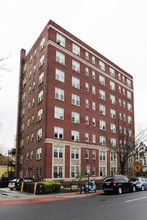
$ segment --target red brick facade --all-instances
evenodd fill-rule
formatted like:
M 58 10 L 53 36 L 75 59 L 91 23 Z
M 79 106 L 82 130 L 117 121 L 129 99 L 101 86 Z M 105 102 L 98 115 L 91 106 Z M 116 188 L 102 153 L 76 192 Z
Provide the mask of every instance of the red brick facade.
M 101 169 L 108 176 L 113 165 L 119 173 L 119 162 L 111 163 L 111 156 L 108 141 L 104 147 L 100 142 L 100 136 L 106 137 L 106 140 L 112 138 L 116 139 L 118 145 L 117 134 L 110 131 L 110 123 L 116 124 L 114 118 L 110 116 L 110 109 L 116 110 L 116 114 L 121 113 L 123 118 L 124 114 L 127 122 L 130 115 L 134 125 L 133 77 L 119 67 L 77 38 L 50 20 L 41 34 L 27 55 L 25 50 L 21 50 L 20 65 L 20 77 L 19 88 L 18 111 L 17 138 L 17 163 L 16 176 L 31 176 L 35 178 L 50 180 L 75 180 L 75 172 L 79 171 L 85 173 L 86 166 L 90 164 L 90 177 L 94 179 L 99 179 L 103 177 Z M 55 88 L 59 88 L 60 90 L 64 90 L 64 100 L 60 100 L 55 97 Z M 64 82 L 55 78 L 56 69 L 64 72 Z M 72 104 L 72 93 L 80 97 L 80 106 Z M 64 112 L 63 119 L 55 117 L 55 106 Z M 80 64 L 80 69 L 79 73 L 71 68 L 73 59 Z M 57 51 L 65 55 L 65 63 L 63 64 L 57 60 Z M 65 41 L 65 46 L 61 46 L 57 41 L 57 33 L 64 37 Z M 80 82 L 80 88 L 72 87 L 72 77 L 77 78 Z M 62 137 L 56 137 L 54 131 L 55 127 L 63 129 L 63 133 Z M 77 123 L 72 122 L 72 112 L 79 114 L 80 121 Z M 80 54 L 76 55 L 73 51 L 73 43 L 80 48 Z M 79 132 L 79 137 L 78 141 L 73 140 L 71 132 Z M 106 129 L 100 130 L 100 120 L 104 120 L 106 124 Z M 100 99 L 100 90 L 105 91 L 105 100 Z M 38 94 L 43 90 L 43 98 L 38 104 Z M 110 103 L 110 94 L 115 96 L 115 104 Z M 105 78 L 105 85 L 100 84 L 100 75 Z M 43 112 L 41 119 L 38 120 L 38 112 L 41 108 Z M 105 66 L 105 71 L 101 70 L 99 61 L 103 62 Z M 105 106 L 105 114 L 101 114 L 100 105 Z M 90 151 L 88 159 L 84 158 L 86 149 Z M 89 99 L 89 108 L 85 108 L 85 99 Z M 41 138 L 37 141 L 38 129 L 41 129 Z M 110 66 L 115 72 L 115 77 L 110 75 Z M 39 81 L 39 75 L 45 73 L 42 82 Z M 85 134 L 88 132 L 89 138 L 88 142 L 85 141 Z M 39 65 L 40 59 L 44 55 L 43 65 Z M 110 87 L 110 80 L 115 86 L 114 91 Z M 87 66 L 89 70 L 89 75 L 84 73 Z M 85 116 L 89 117 L 88 124 L 85 123 Z M 45 39 L 44 44 L 40 50 L 40 43 Z M 87 51 L 89 55 L 89 59 L 84 58 Z M 104 153 L 104 158 L 100 161 L 100 155 Z M 88 92 L 85 88 L 86 83 L 89 85 Z M 131 104 L 131 111 L 128 110 L 128 103 Z M 132 97 L 128 99 L 128 90 Z M 128 79 L 132 86 L 127 86 Z M 94 64 L 91 57 L 95 57 L 95 62 Z M 93 70 L 95 73 L 95 79 L 92 75 Z M 93 123 L 93 118 L 95 118 L 95 126 Z M 118 99 L 121 99 L 121 107 Z M 91 107 L 95 104 L 95 110 Z M 118 90 L 121 86 L 121 92 Z M 117 76 L 120 74 L 121 79 Z M 25 64 L 28 67 L 25 69 Z M 34 65 L 36 67 L 34 72 Z M 61 114 L 59 111 L 57 115 Z M 33 105 L 33 99 L 35 100 Z

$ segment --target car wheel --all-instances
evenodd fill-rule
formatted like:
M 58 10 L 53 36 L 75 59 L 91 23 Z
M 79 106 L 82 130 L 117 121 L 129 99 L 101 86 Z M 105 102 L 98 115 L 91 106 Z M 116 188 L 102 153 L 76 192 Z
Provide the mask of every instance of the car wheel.
M 13 188 L 10 188 L 10 190 L 13 190 Z
M 144 191 L 145 189 L 144 185 L 141 186 L 141 191 Z
M 133 186 L 132 188 L 132 192 L 136 192 L 136 186 Z
M 122 194 L 123 192 L 122 187 L 118 187 L 118 194 Z

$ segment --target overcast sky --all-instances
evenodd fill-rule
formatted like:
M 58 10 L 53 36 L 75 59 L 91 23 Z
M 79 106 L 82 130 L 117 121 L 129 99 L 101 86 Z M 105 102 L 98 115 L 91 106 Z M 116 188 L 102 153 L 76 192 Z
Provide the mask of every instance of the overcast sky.
M 147 58 L 147 0 L 59 0 L 5 0 L 0 0 L 0 57 L 11 57 L 6 62 L 9 71 L 1 72 L 0 73 L 3 77 L 0 78 L 0 87 L 3 87 L 0 91 L 0 143 L 5 149 L 9 149 L 13 147 L 13 137 L 16 133 L 17 113 L 18 84 L 20 51 L 22 47 L 28 52 L 49 20 L 51 19 L 55 22 L 92 47 L 106 57 L 115 63 L 134 77 L 135 111 L 135 121 L 137 130 L 147 128 Z

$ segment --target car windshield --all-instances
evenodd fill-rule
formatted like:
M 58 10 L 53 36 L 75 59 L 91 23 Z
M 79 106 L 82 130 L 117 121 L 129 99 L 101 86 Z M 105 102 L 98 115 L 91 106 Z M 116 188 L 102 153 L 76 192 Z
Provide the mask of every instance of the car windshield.
M 113 180 L 113 178 L 108 178 L 103 182 L 112 182 Z

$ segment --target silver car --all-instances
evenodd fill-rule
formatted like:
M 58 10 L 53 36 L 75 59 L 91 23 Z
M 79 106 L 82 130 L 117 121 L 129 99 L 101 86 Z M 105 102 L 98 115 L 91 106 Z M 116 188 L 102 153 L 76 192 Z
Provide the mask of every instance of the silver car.
M 131 180 L 134 181 L 136 184 L 136 189 L 141 190 L 143 191 L 147 189 L 147 178 L 143 177 L 137 177 Z

